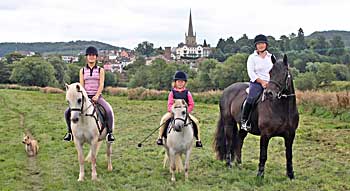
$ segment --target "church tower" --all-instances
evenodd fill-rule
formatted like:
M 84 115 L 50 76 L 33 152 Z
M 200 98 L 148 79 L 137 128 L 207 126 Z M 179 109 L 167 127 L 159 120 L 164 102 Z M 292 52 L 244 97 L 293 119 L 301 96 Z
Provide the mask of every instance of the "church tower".
M 185 39 L 186 45 L 191 46 L 195 46 L 197 45 L 196 40 L 196 34 L 193 33 L 193 29 L 192 20 L 191 11 L 190 9 L 189 25 L 188 29 L 188 33 L 186 34 L 185 35 Z

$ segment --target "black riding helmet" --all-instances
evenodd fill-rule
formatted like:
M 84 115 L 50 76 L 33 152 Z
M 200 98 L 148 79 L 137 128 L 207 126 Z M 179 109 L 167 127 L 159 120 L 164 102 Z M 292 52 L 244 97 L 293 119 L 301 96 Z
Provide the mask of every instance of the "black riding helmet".
M 268 41 L 266 36 L 261 34 L 257 35 L 254 39 L 254 45 L 255 47 L 257 43 L 266 43 L 268 46 Z
M 92 46 L 89 46 L 86 50 L 86 55 L 85 53 L 86 57 L 88 55 L 94 55 L 98 56 L 98 52 L 96 48 Z
M 184 72 L 180 71 L 176 71 L 176 72 L 173 78 L 174 81 L 179 80 L 187 81 L 187 74 Z

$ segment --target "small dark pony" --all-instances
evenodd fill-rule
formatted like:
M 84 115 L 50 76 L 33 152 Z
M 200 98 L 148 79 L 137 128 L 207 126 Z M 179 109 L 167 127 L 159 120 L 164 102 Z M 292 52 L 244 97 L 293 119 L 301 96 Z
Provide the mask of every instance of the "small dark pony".
M 270 138 L 275 136 L 279 136 L 284 138 L 286 153 L 286 162 L 287 175 L 290 179 L 294 178 L 292 159 L 292 146 L 299 121 L 299 116 L 296 104 L 296 100 L 292 77 L 288 68 L 287 57 L 285 54 L 283 60 L 276 60 L 272 57 L 273 66 L 270 72 L 270 80 L 262 95 L 257 102 L 256 106 L 252 110 L 250 116 L 251 129 L 250 133 L 256 135 L 260 135 L 260 152 L 259 167 L 257 176 L 263 177 L 264 173 L 265 163 L 267 159 L 267 151 Z M 247 136 L 247 131 L 237 129 L 237 123 L 240 123 L 242 105 L 247 96 L 246 90 L 250 84 L 240 82 L 231 85 L 225 89 L 220 100 L 220 117 L 217 126 L 214 143 L 214 148 L 216 153 L 217 159 L 222 160 L 226 159 L 226 163 L 229 167 L 233 167 L 231 163 L 235 157 L 237 164 L 241 165 L 241 151 L 245 137 Z

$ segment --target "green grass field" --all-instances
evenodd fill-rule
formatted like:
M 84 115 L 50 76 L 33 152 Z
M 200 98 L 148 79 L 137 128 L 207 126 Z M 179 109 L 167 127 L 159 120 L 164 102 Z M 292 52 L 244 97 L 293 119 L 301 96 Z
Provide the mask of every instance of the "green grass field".
M 243 164 L 241 168 L 235 167 L 228 169 L 224 166 L 224 162 L 216 160 L 212 147 L 212 143 L 218 116 L 218 105 L 197 103 L 193 114 L 201 120 L 204 149 L 194 149 L 191 158 L 189 181 L 185 182 L 183 174 L 177 174 L 177 183 L 171 183 L 169 170 L 162 167 L 164 153 L 163 148 L 155 145 L 156 134 L 141 148 L 137 148 L 137 143 L 158 126 L 160 118 L 166 110 L 166 101 L 131 101 L 124 97 L 106 97 L 113 107 L 116 115 L 116 136 L 117 140 L 113 147 L 112 163 L 114 168 L 112 172 L 107 172 L 106 147 L 104 142 L 97 158 L 97 169 L 99 181 L 91 182 L 91 169 L 90 164 L 86 163 L 85 170 L 86 174 L 84 182 L 77 182 L 79 168 L 76 151 L 73 143 L 67 143 L 61 140 L 66 130 L 63 113 L 67 106 L 64 94 L 48 94 L 32 91 L 8 90 L 0 89 L 0 100 L 0 190 L 128 190 L 296 190 L 350 190 L 350 131 L 349 124 L 329 118 L 319 118 L 302 113 L 293 148 L 293 160 L 296 179 L 292 181 L 285 176 L 285 153 L 282 138 L 273 138 L 270 142 L 264 180 L 256 178 L 259 155 L 259 137 L 249 135 L 246 139 L 242 155 Z M 38 156 L 33 158 L 27 158 L 22 142 L 22 134 L 28 130 L 39 142 L 40 148 Z M 88 145 L 85 145 L 85 151 L 88 152 Z

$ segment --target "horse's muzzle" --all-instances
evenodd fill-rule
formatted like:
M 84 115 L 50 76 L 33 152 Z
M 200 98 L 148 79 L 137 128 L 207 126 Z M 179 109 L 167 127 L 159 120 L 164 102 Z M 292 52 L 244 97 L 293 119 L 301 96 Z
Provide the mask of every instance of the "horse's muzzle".
M 175 132 L 176 131 L 177 132 L 181 132 L 182 127 L 177 125 L 174 127 Z
M 74 123 L 77 123 L 79 120 L 79 118 L 73 118 L 70 120 Z

